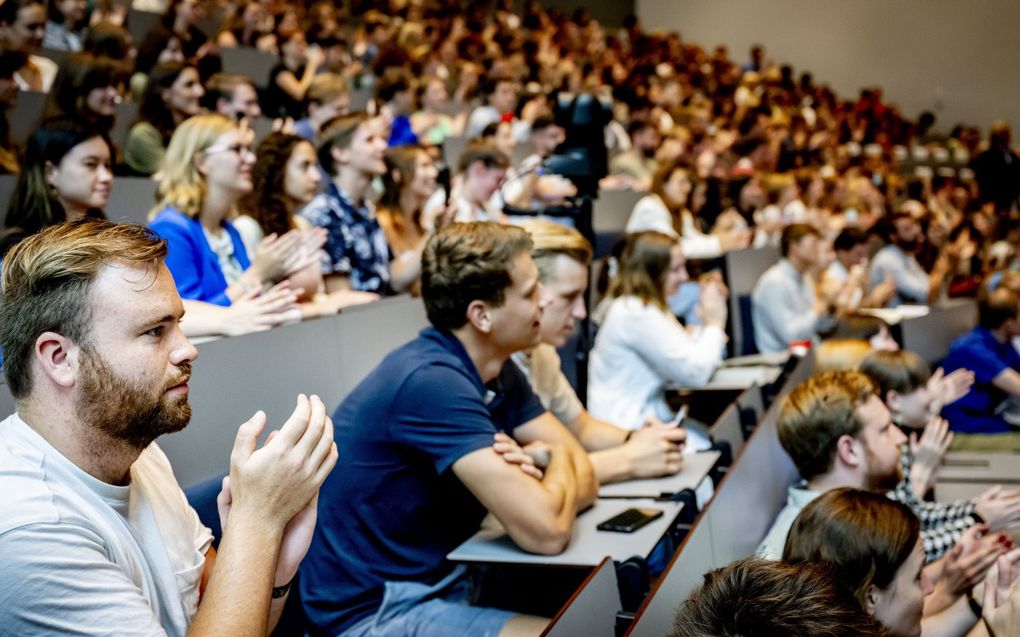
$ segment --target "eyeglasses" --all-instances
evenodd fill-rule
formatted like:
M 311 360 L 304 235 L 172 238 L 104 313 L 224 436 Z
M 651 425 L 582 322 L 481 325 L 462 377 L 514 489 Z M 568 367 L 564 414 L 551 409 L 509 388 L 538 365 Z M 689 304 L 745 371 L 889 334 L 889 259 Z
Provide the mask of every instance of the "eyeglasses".
M 255 146 L 239 143 L 227 145 L 215 145 L 207 148 L 203 151 L 206 155 L 224 152 L 231 152 L 240 157 L 248 156 L 255 157 Z

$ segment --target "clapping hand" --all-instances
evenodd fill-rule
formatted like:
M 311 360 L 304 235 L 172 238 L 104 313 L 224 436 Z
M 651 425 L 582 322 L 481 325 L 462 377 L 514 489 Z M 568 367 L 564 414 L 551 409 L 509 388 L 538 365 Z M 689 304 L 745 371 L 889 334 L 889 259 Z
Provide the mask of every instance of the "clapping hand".
M 940 417 L 932 416 L 919 439 L 915 431 L 911 433 L 909 442 L 912 458 L 912 462 L 910 474 L 911 484 L 918 498 L 922 498 L 934 485 L 939 467 L 945 454 L 953 439 L 953 434 L 949 429 L 948 423 Z

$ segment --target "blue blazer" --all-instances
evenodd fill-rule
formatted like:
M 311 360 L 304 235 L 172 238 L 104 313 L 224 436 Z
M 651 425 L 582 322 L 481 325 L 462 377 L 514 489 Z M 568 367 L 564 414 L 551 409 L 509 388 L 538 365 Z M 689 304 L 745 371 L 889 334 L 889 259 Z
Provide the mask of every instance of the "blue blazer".
M 150 228 L 169 243 L 166 264 L 174 279 L 178 292 L 183 299 L 199 300 L 227 307 L 232 303 L 226 293 L 228 286 L 217 257 L 209 245 L 199 221 L 191 218 L 168 206 L 160 212 L 149 224 Z M 221 225 L 231 238 L 235 254 L 242 269 L 246 269 L 251 265 L 239 233 L 228 220 Z

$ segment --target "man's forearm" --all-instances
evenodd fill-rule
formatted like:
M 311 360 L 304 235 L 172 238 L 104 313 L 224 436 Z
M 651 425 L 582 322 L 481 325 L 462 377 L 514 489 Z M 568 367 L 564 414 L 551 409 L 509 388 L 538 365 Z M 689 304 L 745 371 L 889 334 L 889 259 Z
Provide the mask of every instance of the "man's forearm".
M 274 528 L 274 523 L 263 520 L 256 514 L 245 515 L 235 509 L 231 513 L 229 529 L 225 532 L 216 557 L 216 564 L 194 620 L 187 633 L 188 637 L 196 637 L 218 634 L 228 634 L 239 637 L 263 637 L 268 634 L 272 591 L 283 528 Z
M 428 237 L 424 237 L 413 249 L 402 254 L 390 263 L 391 286 L 395 292 L 405 292 L 421 275 L 421 259 Z
M 589 453 L 589 458 L 593 468 L 595 476 L 599 484 L 607 484 L 624 480 L 633 477 L 634 471 L 628 451 L 623 446 L 619 446 Z
M 553 450 L 542 480 L 542 488 L 549 497 L 549 502 L 551 506 L 552 524 L 547 526 L 550 530 L 541 537 L 533 538 L 534 542 L 528 549 L 542 554 L 556 554 L 562 552 L 569 541 L 577 509 L 577 483 L 571 455 L 564 448 L 558 447 Z M 505 525 L 509 533 L 512 526 Z M 514 536 L 515 541 L 521 542 Z
M 590 453 L 608 449 L 622 445 L 626 442 L 627 431 L 619 427 L 593 417 L 588 411 L 583 411 L 570 425 L 570 429 L 577 438 L 584 449 Z
M 267 634 L 271 634 L 276 629 L 290 594 L 290 590 L 285 594 L 278 598 L 272 599 L 270 609 L 268 621 Z
M 995 387 L 1015 398 L 1020 398 L 1020 373 L 1008 367 L 993 378 L 992 383 Z
M 576 483 L 576 506 L 578 511 L 585 509 L 593 504 L 597 497 L 599 485 L 594 469 L 588 455 L 578 443 L 568 448 L 573 468 L 573 472 Z

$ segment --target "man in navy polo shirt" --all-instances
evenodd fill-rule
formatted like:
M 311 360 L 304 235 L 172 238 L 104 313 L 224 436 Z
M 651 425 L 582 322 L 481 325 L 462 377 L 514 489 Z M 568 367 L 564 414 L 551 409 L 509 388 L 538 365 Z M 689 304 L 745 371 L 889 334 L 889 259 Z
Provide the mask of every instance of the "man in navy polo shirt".
M 446 555 L 475 532 L 490 512 L 522 549 L 543 554 L 561 553 L 569 540 L 576 511 L 593 501 L 597 488 L 589 461 L 569 431 L 544 410 L 520 371 L 508 359 L 512 353 L 538 344 L 540 316 L 538 271 L 530 255 L 531 241 L 523 229 L 491 223 L 454 224 L 429 241 L 422 262 L 422 292 L 431 327 L 391 354 L 348 396 L 334 415 L 336 438 L 346 468 L 321 488 L 319 519 L 310 553 L 302 566 L 302 597 L 315 634 L 354 636 L 456 636 L 539 635 L 547 620 L 494 609 L 471 606 L 463 569 L 446 560 Z M 524 445 L 542 445 L 544 471 L 537 470 L 509 437 Z
M 1020 297 L 1011 290 L 1000 288 L 992 292 L 982 294 L 978 303 L 978 325 L 970 332 L 960 337 L 953 342 L 943 364 L 946 374 L 960 368 L 971 369 L 975 375 L 975 382 L 969 394 L 943 409 L 943 414 L 956 434 L 953 448 L 960 448 L 1009 451 L 1020 451 L 1020 433 L 1006 420 L 1006 415 L 1020 398 L 1020 356 L 1010 341 L 1020 334 Z M 998 434 L 994 436 L 972 436 L 968 434 Z

